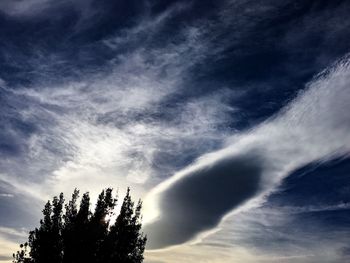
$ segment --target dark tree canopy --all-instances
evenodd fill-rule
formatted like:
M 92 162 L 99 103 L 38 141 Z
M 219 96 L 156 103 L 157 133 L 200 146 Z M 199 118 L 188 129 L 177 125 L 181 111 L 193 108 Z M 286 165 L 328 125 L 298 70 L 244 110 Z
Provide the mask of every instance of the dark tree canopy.
M 43 218 L 40 222 L 40 226 L 34 230 L 30 232 L 28 242 L 20 245 L 20 251 L 13 255 L 13 263 L 118 263 L 138 263 L 143 261 L 143 255 L 147 238 L 141 232 L 141 213 L 142 203 L 140 201 L 135 205 L 131 198 L 129 187 L 123 201 L 120 212 L 115 222 L 111 223 L 109 219 L 114 213 L 114 209 L 117 203 L 117 198 L 113 197 L 112 188 L 107 188 L 101 192 L 98 197 L 96 207 L 92 213 L 90 209 L 90 200 L 89 193 L 84 193 L 81 199 L 79 207 L 77 203 L 79 196 L 79 190 L 74 190 L 71 200 L 66 204 L 62 192 L 58 197 L 54 197 L 52 202 L 48 201 L 43 210 Z

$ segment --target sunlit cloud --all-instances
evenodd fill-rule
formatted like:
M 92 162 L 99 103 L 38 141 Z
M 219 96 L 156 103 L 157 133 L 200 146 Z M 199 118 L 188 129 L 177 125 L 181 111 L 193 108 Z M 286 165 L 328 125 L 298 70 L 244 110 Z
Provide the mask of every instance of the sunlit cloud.
M 119 2 L 80 0 L 53 1 L 49 0 L 5 1 L 0 2 L 0 15 L 7 27 L 2 36 L 0 62 L 3 68 L 0 78 L 1 137 L 0 142 L 0 210 L 2 214 L 0 228 L 0 260 L 8 261 L 7 251 L 15 251 L 15 242 L 24 240 L 25 227 L 34 227 L 38 222 L 41 207 L 46 200 L 63 190 L 66 199 L 75 187 L 90 192 L 93 200 L 102 188 L 111 186 L 122 196 L 127 186 L 131 186 L 133 198 L 143 198 L 145 231 L 149 234 L 149 248 L 163 248 L 146 251 L 146 262 L 330 262 L 348 254 L 345 234 L 330 234 L 332 242 L 315 245 L 324 235 L 316 235 L 307 242 L 300 236 L 278 230 L 305 213 L 342 212 L 349 208 L 348 200 L 332 203 L 277 207 L 265 207 L 268 197 L 279 189 L 282 181 L 295 170 L 312 162 L 325 163 L 334 158 L 348 156 L 350 147 L 349 126 L 349 64 L 347 56 L 332 65 L 328 64 L 347 53 L 348 9 L 346 3 L 329 3 L 326 9 L 318 4 L 274 0 L 263 2 L 222 0 L 209 3 L 196 1 L 171 3 L 160 1 L 136 1 L 126 7 L 125 17 L 116 13 L 124 11 Z M 257 246 L 251 239 L 266 241 L 265 235 L 271 235 L 274 240 L 291 240 L 288 248 L 271 241 L 274 246 Z M 328 69 L 309 79 L 324 67 Z M 328 248 L 330 252 L 325 256 L 321 253 Z
M 329 69 L 323 72 L 307 85 L 307 89 L 302 93 L 276 116 L 266 121 L 256 128 L 227 140 L 227 147 L 219 151 L 202 156 L 197 162 L 176 174 L 153 189 L 146 200 L 146 209 L 149 209 L 147 222 L 152 222 L 148 227 L 153 243 L 149 246 L 157 248 L 161 246 L 181 243 L 194 237 L 199 232 L 214 226 L 231 209 L 242 206 L 250 198 L 247 207 L 250 208 L 252 203 L 258 204 L 280 183 L 282 179 L 295 169 L 312 162 L 319 160 L 324 161 L 350 153 L 350 146 L 348 104 L 350 99 L 349 84 L 350 75 L 348 59 L 346 56 Z M 189 229 L 184 229 L 177 239 L 175 234 L 168 235 L 172 220 L 175 225 L 186 225 Z M 221 194 L 209 194 L 214 186 L 221 188 Z M 159 204 L 158 210 L 154 207 L 157 199 Z M 218 204 L 225 206 L 222 210 L 218 210 Z M 244 182 L 245 178 L 251 182 L 247 186 Z M 200 216 L 200 220 L 195 217 L 203 213 L 207 216 Z M 218 220 L 207 221 L 210 216 Z M 250 189 L 257 182 L 255 190 Z M 195 213 L 187 213 L 186 208 Z M 246 162 L 248 168 L 242 168 Z M 176 213 L 180 216 L 177 222 Z M 186 194 L 190 197 L 182 199 Z M 164 219 L 164 227 L 160 228 Z M 190 222 L 195 222 L 192 227 Z M 251 173 L 255 176 L 253 180 Z

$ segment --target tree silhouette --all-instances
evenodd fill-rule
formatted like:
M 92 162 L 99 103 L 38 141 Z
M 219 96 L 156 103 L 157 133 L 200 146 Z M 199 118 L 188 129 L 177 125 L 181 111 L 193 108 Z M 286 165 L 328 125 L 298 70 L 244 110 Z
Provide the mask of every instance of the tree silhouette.
M 54 197 L 52 202 L 48 201 L 43 210 L 43 218 L 40 222 L 40 226 L 34 230 L 30 232 L 28 242 L 20 245 L 20 250 L 13 254 L 13 263 L 89 263 L 138 263 L 143 261 L 143 255 L 147 238 L 141 232 L 141 215 L 142 203 L 140 200 L 135 207 L 130 195 L 130 189 L 128 188 L 121 207 L 120 213 L 114 223 L 110 225 L 110 220 L 117 203 L 117 198 L 113 197 L 113 192 L 111 188 L 107 188 L 99 194 L 94 212 L 90 212 L 90 197 L 88 192 L 83 194 L 80 203 L 79 210 L 77 203 L 79 196 L 79 190 L 75 189 L 69 202 L 64 205 L 64 198 L 62 192 L 58 197 Z

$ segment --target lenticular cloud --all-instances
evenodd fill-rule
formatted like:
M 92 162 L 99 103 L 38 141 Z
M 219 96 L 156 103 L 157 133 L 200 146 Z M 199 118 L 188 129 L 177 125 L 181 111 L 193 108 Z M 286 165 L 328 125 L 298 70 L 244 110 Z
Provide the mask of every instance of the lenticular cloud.
M 248 132 L 230 138 L 227 142 L 227 147 L 219 151 L 204 155 L 192 165 L 179 172 L 153 189 L 146 200 L 146 230 L 150 237 L 149 248 L 157 248 L 182 243 L 191 239 L 200 233 L 216 226 L 228 211 L 249 208 L 253 204 L 257 204 L 280 183 L 282 179 L 295 169 L 311 162 L 318 161 L 324 161 L 350 153 L 350 78 L 349 57 L 347 56 L 315 77 L 296 98 L 278 114 Z M 177 231 L 173 225 L 181 226 L 182 231 Z M 202 214 L 206 217 L 197 216 Z

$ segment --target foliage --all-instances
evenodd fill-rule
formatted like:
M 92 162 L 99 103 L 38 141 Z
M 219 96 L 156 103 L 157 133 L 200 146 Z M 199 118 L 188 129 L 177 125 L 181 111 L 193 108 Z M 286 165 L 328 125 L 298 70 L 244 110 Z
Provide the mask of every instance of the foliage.
M 79 198 L 79 190 L 75 189 L 70 200 L 66 205 L 62 192 L 58 197 L 54 197 L 52 202 L 48 201 L 43 210 L 43 218 L 40 222 L 40 226 L 34 230 L 30 232 L 28 242 L 20 245 L 20 251 L 13 255 L 13 263 L 89 263 L 138 263 L 143 261 L 143 255 L 147 238 L 141 232 L 141 213 L 142 203 L 140 200 L 135 207 L 134 203 L 131 198 L 129 187 L 123 201 L 120 212 L 115 222 L 111 224 L 110 220 L 118 200 L 113 196 L 112 189 L 109 188 L 102 191 L 98 197 L 96 206 L 94 212 L 90 212 L 90 197 L 88 192 L 83 194 L 78 210 L 77 202 Z

